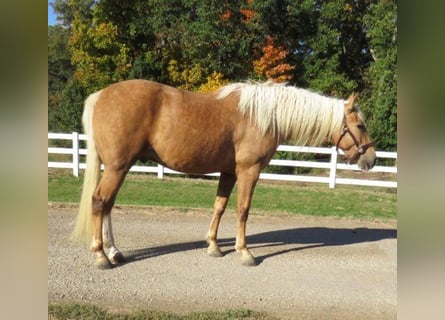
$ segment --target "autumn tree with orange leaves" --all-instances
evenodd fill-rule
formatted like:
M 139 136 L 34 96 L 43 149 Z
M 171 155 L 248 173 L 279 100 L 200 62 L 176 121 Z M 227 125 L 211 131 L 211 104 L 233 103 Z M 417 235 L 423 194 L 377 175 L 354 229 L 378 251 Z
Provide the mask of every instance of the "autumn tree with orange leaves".
M 288 51 L 284 47 L 280 45 L 276 45 L 272 37 L 266 37 L 266 45 L 262 49 L 262 56 L 258 59 L 253 61 L 254 69 L 257 75 L 263 78 L 277 82 L 286 82 L 291 80 L 293 76 L 292 72 L 296 67 L 286 63 L 286 56 L 288 55 Z

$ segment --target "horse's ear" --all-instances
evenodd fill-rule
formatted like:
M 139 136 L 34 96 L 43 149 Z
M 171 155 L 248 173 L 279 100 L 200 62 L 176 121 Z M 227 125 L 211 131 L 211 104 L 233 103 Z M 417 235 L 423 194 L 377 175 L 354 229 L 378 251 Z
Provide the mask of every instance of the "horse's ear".
M 351 113 L 354 109 L 355 102 L 358 96 L 358 94 L 356 93 L 354 93 L 350 95 L 348 99 L 345 103 L 345 114 L 347 114 Z

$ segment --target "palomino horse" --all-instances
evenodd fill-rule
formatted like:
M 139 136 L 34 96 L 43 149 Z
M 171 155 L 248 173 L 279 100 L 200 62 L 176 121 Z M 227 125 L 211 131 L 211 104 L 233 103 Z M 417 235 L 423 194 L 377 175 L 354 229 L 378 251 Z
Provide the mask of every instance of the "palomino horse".
M 130 80 L 114 84 L 89 96 L 85 103 L 83 122 L 88 138 L 88 153 L 84 184 L 78 217 L 73 235 L 74 239 L 92 239 L 91 249 L 96 255 L 95 265 L 100 268 L 108 268 L 124 260 L 123 256 L 114 244 L 110 213 L 119 189 L 128 171 L 137 160 L 152 160 L 172 169 L 192 174 L 221 173 L 217 190 L 213 214 L 207 236 L 208 254 L 218 258 L 223 255 L 216 242 L 219 224 L 235 182 L 238 181 L 237 196 L 237 228 L 235 248 L 240 254 L 243 265 L 255 265 L 255 259 L 247 247 L 245 239 L 246 225 L 253 192 L 261 170 L 267 165 L 281 142 L 287 141 L 301 144 L 318 145 L 328 139 L 341 148 L 350 162 L 357 162 L 361 170 L 369 170 L 375 163 L 375 149 L 366 131 L 363 118 L 354 104 L 355 96 L 351 95 L 347 101 L 323 96 L 306 90 L 280 84 L 237 83 L 228 85 L 213 93 L 207 94 L 183 91 L 163 84 L 142 80 Z M 104 174 L 100 177 L 101 162 L 104 166 Z

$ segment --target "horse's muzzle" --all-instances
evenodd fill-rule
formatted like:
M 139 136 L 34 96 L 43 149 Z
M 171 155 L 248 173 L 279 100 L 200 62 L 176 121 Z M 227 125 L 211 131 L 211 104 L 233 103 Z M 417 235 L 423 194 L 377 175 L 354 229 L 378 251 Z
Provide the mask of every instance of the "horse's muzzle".
M 371 170 L 374 166 L 376 162 L 376 157 L 375 152 L 371 152 L 369 153 L 365 153 L 360 156 L 357 162 L 358 166 L 361 170 L 366 171 Z

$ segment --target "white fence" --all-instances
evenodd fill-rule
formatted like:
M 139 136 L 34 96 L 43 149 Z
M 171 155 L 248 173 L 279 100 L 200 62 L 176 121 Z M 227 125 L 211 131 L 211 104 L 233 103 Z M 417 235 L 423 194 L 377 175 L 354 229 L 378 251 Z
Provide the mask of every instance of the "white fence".
M 337 162 L 337 158 L 338 154 L 335 147 L 327 148 L 280 145 L 277 151 L 283 151 L 301 153 L 306 153 L 325 154 L 330 155 L 330 162 L 310 161 L 286 160 L 272 159 L 269 165 L 274 166 L 304 167 L 309 168 L 322 168 L 329 172 L 328 176 L 299 175 L 283 174 L 261 173 L 260 179 L 287 181 L 327 183 L 330 188 L 335 188 L 335 184 L 341 184 L 373 186 L 397 188 L 397 181 L 377 180 L 366 179 L 344 178 L 338 176 L 338 170 L 345 170 L 354 171 L 359 170 L 357 165 L 349 165 Z M 79 141 L 87 139 L 87 135 L 75 132 L 71 133 L 48 133 L 48 140 L 72 140 L 72 148 L 48 147 L 48 154 L 64 154 L 72 156 L 72 162 L 60 162 L 48 161 L 48 168 L 61 168 L 72 169 L 73 175 L 79 176 L 79 169 L 85 169 L 86 165 L 79 161 L 79 155 L 87 155 L 87 150 L 79 147 Z M 164 167 L 160 165 L 154 166 L 134 165 L 130 171 L 134 172 L 155 173 L 161 180 L 165 174 L 185 174 Z M 397 166 L 380 166 L 378 165 L 368 172 L 391 173 L 396 180 Z M 390 152 L 376 151 L 377 158 L 384 158 L 397 159 L 397 152 Z M 219 173 L 213 173 L 208 176 L 219 176 Z M 343 154 L 341 150 L 339 153 Z

